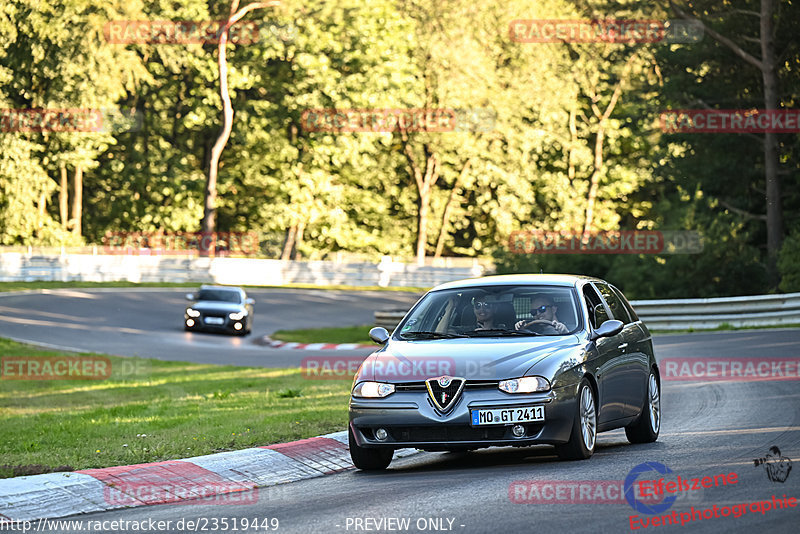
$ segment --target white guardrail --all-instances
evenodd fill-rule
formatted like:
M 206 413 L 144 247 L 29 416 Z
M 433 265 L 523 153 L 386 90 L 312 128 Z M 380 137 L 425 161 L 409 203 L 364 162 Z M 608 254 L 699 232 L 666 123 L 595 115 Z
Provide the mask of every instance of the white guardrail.
M 726 324 L 735 327 L 776 326 L 794 324 L 800 324 L 800 293 L 785 294 L 695 299 L 647 300 L 630 301 L 640 319 L 652 330 L 698 330 L 718 328 Z M 375 313 L 375 324 L 393 330 L 405 314 L 406 310 L 383 310 Z
M 153 282 L 183 282 L 214 283 L 236 285 L 276 286 L 293 284 L 399 287 L 431 287 L 453 280 L 484 275 L 484 267 L 477 261 L 461 261 L 456 265 L 448 265 L 448 258 L 440 258 L 441 265 L 420 265 L 396 262 L 387 256 L 378 262 L 291 261 L 245 258 L 205 258 L 184 256 L 76 254 L 32 254 L 17 252 L 0 252 L 0 281 L 81 281 L 104 282 L 110 281 Z

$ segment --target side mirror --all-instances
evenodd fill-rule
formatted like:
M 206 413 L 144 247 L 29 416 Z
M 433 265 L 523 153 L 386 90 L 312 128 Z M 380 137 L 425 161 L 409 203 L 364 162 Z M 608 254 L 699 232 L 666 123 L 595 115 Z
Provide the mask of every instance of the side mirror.
M 192 293 L 187 293 L 185 296 L 186 300 L 190 301 L 194 301 L 195 299 L 195 295 Z
M 246 298 L 245 300 L 245 304 L 249 305 L 253 305 L 255 304 L 255 300 L 252 298 Z
M 599 327 L 592 333 L 591 339 L 594 340 L 603 337 L 608 337 L 613 336 L 619 333 L 622 329 L 624 325 L 621 321 L 617 320 L 607 320 Z
M 389 334 L 387 330 L 383 327 L 373 327 L 369 332 L 369 336 L 375 343 L 383 345 L 387 342 L 389 338 Z

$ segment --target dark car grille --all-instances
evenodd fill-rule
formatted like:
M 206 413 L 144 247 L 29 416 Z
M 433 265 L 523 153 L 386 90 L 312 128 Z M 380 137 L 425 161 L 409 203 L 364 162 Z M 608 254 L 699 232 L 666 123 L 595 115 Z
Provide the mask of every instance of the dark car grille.
M 465 389 L 496 389 L 498 386 L 498 381 L 474 381 L 467 380 L 464 386 Z M 396 384 L 395 387 L 396 391 L 426 391 L 427 389 L 425 382 L 408 382 Z
M 474 428 L 466 426 L 449 427 L 445 426 L 423 426 L 419 427 L 392 427 L 388 429 L 394 441 L 419 442 L 474 441 L 503 439 L 506 431 L 505 427 L 479 428 Z
M 429 379 L 427 383 L 430 391 L 429 392 L 437 407 L 446 410 L 456 401 L 460 393 L 464 380 L 454 378 L 448 385 L 444 387 L 440 385 L 436 379 Z

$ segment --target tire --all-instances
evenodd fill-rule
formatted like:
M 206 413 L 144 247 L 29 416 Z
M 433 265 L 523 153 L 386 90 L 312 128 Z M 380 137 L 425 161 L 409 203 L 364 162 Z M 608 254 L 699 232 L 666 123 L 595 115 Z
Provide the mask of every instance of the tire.
M 355 467 L 361 470 L 385 470 L 392 461 L 394 451 L 390 449 L 374 449 L 361 447 L 356 444 L 353 434 L 352 428 L 348 429 L 348 442 L 351 458 Z
M 597 404 L 593 390 L 588 380 L 584 378 L 580 383 L 578 389 L 576 412 L 574 417 L 571 435 L 569 440 L 566 444 L 556 446 L 556 452 L 561 460 L 580 460 L 590 458 L 594 451 L 597 434 Z
M 626 436 L 631 443 L 648 443 L 655 442 L 659 436 L 661 420 L 660 393 L 660 388 L 654 372 L 651 369 L 647 383 L 647 392 L 641 414 L 635 422 L 625 427 Z

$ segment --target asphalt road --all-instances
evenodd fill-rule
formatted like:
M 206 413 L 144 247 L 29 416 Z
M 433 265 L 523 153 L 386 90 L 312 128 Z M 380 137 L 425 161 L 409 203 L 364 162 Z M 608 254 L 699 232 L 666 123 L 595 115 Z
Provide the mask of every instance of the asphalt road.
M 770 481 L 763 465 L 756 467 L 753 460 L 765 456 L 773 445 L 788 459 L 800 460 L 800 381 L 692 382 L 664 381 L 662 391 L 663 425 L 660 439 L 654 444 L 630 445 L 621 430 L 599 435 L 596 454 L 588 461 L 559 462 L 547 446 L 519 449 L 495 449 L 466 453 L 425 453 L 393 462 L 388 471 L 379 474 L 351 471 L 259 490 L 257 502 L 233 506 L 163 505 L 76 516 L 69 519 L 100 521 L 173 521 L 167 532 L 187 532 L 186 521 L 196 522 L 190 531 L 231 532 L 245 520 L 264 526 L 264 519 L 278 518 L 280 532 L 518 532 L 631 532 L 630 516 L 653 517 L 636 511 L 626 502 L 596 502 L 598 481 L 621 484 L 632 469 L 645 462 L 661 462 L 673 471 L 668 480 L 737 473 L 736 484 L 701 490 L 679 500 L 662 514 L 736 505 L 785 496 L 800 499 L 800 474 L 796 465 L 784 482 Z M 168 343 L 155 341 L 166 332 L 174 338 L 168 347 L 180 347 L 181 338 L 190 348 L 174 349 L 188 358 L 200 354 L 173 324 L 173 309 L 182 305 L 180 293 L 165 291 L 103 296 L 81 290 L 86 296 L 49 295 L 38 302 L 34 295 L 0 298 L 0 335 L 45 337 L 45 332 L 67 318 L 72 327 L 62 327 L 49 338 L 54 344 L 89 346 L 108 352 L 151 338 L 154 348 Z M 258 323 L 262 333 L 297 320 L 321 321 L 320 325 L 369 323 L 370 305 L 394 305 L 402 298 L 413 300 L 412 295 L 314 292 L 267 290 L 253 293 L 258 302 L 281 305 L 285 310 L 270 323 Z M 800 356 L 800 329 L 658 336 L 656 340 L 657 357 L 718 358 L 748 356 L 783 358 Z M 646 531 L 797 533 L 800 502 L 797 507 L 760 512 L 749 509 L 745 515 L 700 519 L 681 526 L 650 526 Z M 559 498 L 551 485 L 548 499 L 543 485 L 550 481 L 593 488 L 591 502 L 570 502 L 568 488 Z M 250 349 L 221 337 L 216 349 L 237 360 Z M 541 502 L 515 502 L 533 497 L 519 481 L 537 481 Z M 390 518 L 410 521 L 407 530 L 391 530 L 376 525 Z M 27 306 L 31 318 L 45 323 L 25 327 L 15 314 Z M 140 320 L 133 317 L 139 309 L 155 309 L 163 304 L 171 306 Z M 129 332 L 113 334 L 127 315 Z M 123 532 L 109 523 L 104 532 Z M 62 526 L 59 532 L 78 532 Z M 120 311 L 109 317 L 110 307 Z M 183 529 L 175 528 L 183 518 Z
M 183 311 L 187 303 L 184 296 L 190 289 L 137 288 L 132 289 L 62 289 L 33 293 L 8 293 L 0 295 L 0 337 L 51 345 L 70 350 L 96 352 L 125 356 L 137 356 L 168 360 L 269 367 L 298 366 L 302 358 L 311 354 L 303 350 L 273 349 L 255 343 L 262 337 L 280 329 L 310 328 L 372 324 L 375 311 L 381 309 L 408 308 L 422 295 L 405 292 L 280 289 L 253 289 L 247 293 L 256 300 L 252 333 L 245 337 L 206 333 L 184 332 L 183 327 Z M 370 350 L 354 351 L 366 355 Z
M 756 467 L 753 459 L 765 456 L 771 446 L 778 446 L 785 457 L 800 459 L 800 383 L 796 381 L 709 383 L 665 381 L 662 392 L 664 420 L 660 439 L 654 444 L 630 445 L 621 431 L 600 434 L 595 455 L 587 461 L 559 462 L 546 446 L 523 449 L 496 449 L 465 453 L 424 453 L 394 462 L 386 472 L 376 474 L 351 471 L 260 490 L 257 503 L 236 506 L 164 505 L 77 516 L 70 519 L 94 520 L 172 521 L 172 532 L 180 519 L 211 528 L 214 520 L 236 522 L 278 518 L 280 532 L 298 533 L 327 532 L 394 532 L 388 529 L 366 530 L 385 518 L 409 519 L 408 532 L 436 531 L 474 533 L 507 532 L 631 532 L 630 516 L 646 517 L 626 503 L 585 503 L 555 502 L 555 494 L 551 492 L 549 501 L 537 503 L 513 503 L 518 481 L 557 481 L 581 485 L 597 481 L 623 481 L 632 469 L 643 462 L 660 462 L 673 470 L 673 477 L 694 478 L 732 473 L 738 476 L 735 484 L 702 490 L 675 502 L 667 513 L 728 506 L 779 497 L 800 497 L 800 472 L 795 468 L 784 482 L 770 482 L 763 466 Z M 800 350 L 800 331 L 796 330 L 722 333 L 663 337 L 658 356 L 721 357 L 734 353 L 770 357 L 797 356 Z M 650 526 L 646 531 L 797 533 L 800 507 L 758 512 L 748 511 L 745 515 L 702 519 L 680 526 Z

